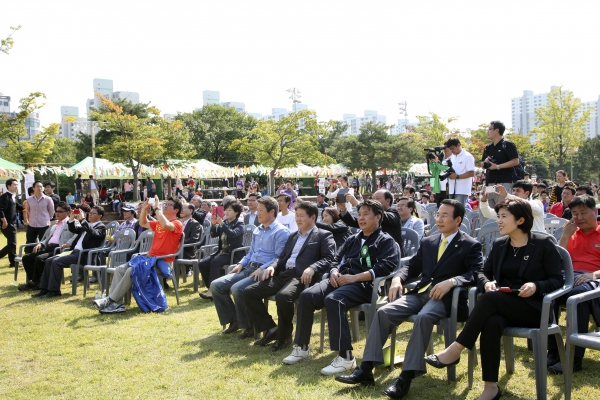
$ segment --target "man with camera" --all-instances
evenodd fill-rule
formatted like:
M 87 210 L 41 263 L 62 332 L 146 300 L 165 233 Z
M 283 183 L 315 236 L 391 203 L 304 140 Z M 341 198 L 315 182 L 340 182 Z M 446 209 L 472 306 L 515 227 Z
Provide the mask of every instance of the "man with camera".
M 471 193 L 472 181 L 475 172 L 474 157 L 462 147 L 459 138 L 451 138 L 446 143 L 446 147 L 452 152 L 452 156 L 450 157 L 451 167 L 454 171 L 447 177 L 448 181 L 448 197 L 458 200 L 464 205 L 466 205 L 468 197 Z M 446 172 L 450 172 L 449 168 Z
M 503 138 L 505 127 L 503 123 L 499 121 L 491 121 L 488 131 L 488 137 L 492 142 L 486 146 L 483 153 L 481 166 L 486 170 L 486 181 L 487 185 L 502 185 L 508 194 L 512 191 L 512 185 L 515 179 L 513 175 L 513 168 L 519 164 L 519 156 L 515 144 Z M 489 207 L 493 209 L 496 204 L 504 199 L 495 193 L 490 193 L 488 200 Z

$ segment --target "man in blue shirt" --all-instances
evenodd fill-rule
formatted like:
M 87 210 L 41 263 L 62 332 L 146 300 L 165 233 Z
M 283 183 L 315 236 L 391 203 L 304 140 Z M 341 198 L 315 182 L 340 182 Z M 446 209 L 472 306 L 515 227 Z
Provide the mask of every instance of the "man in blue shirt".
M 230 325 L 223 333 L 227 334 L 234 333 L 239 329 L 246 329 L 238 338 L 243 339 L 253 337 L 254 333 L 246 311 L 246 307 L 243 297 L 243 292 L 246 287 L 262 279 L 263 271 L 280 256 L 290 234 L 289 230 L 276 221 L 278 210 L 278 202 L 271 197 L 266 196 L 258 199 L 257 217 L 261 225 L 254 231 L 249 252 L 228 274 L 212 282 L 210 288 L 221 325 Z M 232 293 L 234 302 L 231 298 L 230 292 Z

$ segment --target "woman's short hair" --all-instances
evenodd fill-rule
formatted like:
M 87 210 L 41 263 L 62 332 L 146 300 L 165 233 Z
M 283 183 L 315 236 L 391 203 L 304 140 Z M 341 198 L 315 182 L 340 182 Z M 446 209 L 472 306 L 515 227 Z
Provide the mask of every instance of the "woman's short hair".
M 322 213 L 326 213 L 330 215 L 332 218 L 334 223 L 338 222 L 341 219 L 340 214 L 337 208 L 333 207 L 326 207 L 322 212 Z
M 239 218 L 240 215 L 243 210 L 243 206 L 238 200 L 229 202 L 225 208 L 225 209 L 230 208 L 236 213 L 236 218 Z
M 525 233 L 529 233 L 532 229 L 534 218 L 532 212 L 531 206 L 527 201 L 520 199 L 506 199 L 496 204 L 494 208 L 497 214 L 502 209 L 506 209 L 510 214 L 514 216 L 515 220 L 519 220 L 520 218 L 524 218 L 524 222 L 518 227 Z

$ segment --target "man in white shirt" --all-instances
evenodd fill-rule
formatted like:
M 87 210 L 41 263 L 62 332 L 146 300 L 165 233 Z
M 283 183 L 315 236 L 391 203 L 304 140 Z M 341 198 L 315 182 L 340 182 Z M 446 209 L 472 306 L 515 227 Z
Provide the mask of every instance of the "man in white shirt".
M 534 219 L 532 231 L 545 232 L 544 219 L 544 208 L 543 203 L 539 200 L 531 200 L 529 198 L 533 189 L 533 185 L 523 180 L 518 180 L 512 186 L 512 195 L 508 194 L 504 186 L 499 184 L 495 186 L 496 194 L 503 199 L 523 199 L 529 202 L 531 207 Z M 494 209 L 489 206 L 488 199 L 488 194 L 485 192 L 480 201 L 480 209 L 484 217 L 495 220 L 499 218 L 498 217 Z
M 289 210 L 289 206 L 291 202 L 291 197 L 287 194 L 281 193 L 277 198 L 278 203 L 280 211 L 277 216 L 276 220 L 285 227 L 289 229 L 290 233 L 295 233 L 298 229 L 295 219 L 295 213 Z
M 257 213 L 258 199 L 262 196 L 258 193 L 250 193 L 247 199 L 247 203 L 249 211 L 244 217 L 244 225 L 252 225 L 259 226 L 260 224 L 257 217 Z
M 455 172 L 448 177 L 448 196 L 457 200 L 466 205 L 467 200 L 472 188 L 472 179 L 474 176 L 475 168 L 474 157 L 468 152 L 462 148 L 459 138 L 451 138 L 446 143 L 447 148 L 453 153 L 450 159 Z

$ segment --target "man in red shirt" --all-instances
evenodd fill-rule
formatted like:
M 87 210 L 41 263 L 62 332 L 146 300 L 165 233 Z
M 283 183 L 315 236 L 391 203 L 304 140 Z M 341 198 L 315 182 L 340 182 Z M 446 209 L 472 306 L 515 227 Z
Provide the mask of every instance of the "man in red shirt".
M 164 211 L 160 206 L 159 197 L 155 195 L 153 204 L 150 204 L 150 199 L 146 199 L 142 207 L 139 220 L 140 226 L 154 231 L 154 236 L 151 248 L 146 257 L 156 257 L 164 255 L 176 253 L 180 245 L 181 239 L 183 232 L 183 223 L 177 219 L 183 206 L 180 200 L 176 198 L 170 197 L 164 205 Z M 102 313 L 115 313 L 124 312 L 125 308 L 122 302 L 122 298 L 132 286 L 131 273 L 132 275 L 132 267 L 128 264 L 123 264 L 115 269 L 114 275 L 109 296 L 103 299 L 98 299 L 93 302 L 94 307 Z M 156 264 L 165 263 L 168 270 L 170 270 L 174 258 L 158 259 Z M 150 206 L 155 212 L 156 220 L 150 222 L 147 217 L 147 213 Z
M 564 186 L 561 197 L 562 200 L 552 205 L 549 212 L 560 218 L 571 219 L 571 215 L 567 212 L 566 214 L 565 211 L 569 209 L 569 204 L 571 200 L 575 197 L 576 193 L 575 189 L 569 186 Z
M 575 280 L 573 289 L 567 294 L 562 296 L 555 300 L 555 314 L 558 321 L 561 304 L 565 306 L 567 299 L 571 296 L 592 290 L 599 286 L 600 282 L 600 228 L 596 219 L 597 213 L 594 198 L 588 195 L 582 195 L 574 198 L 568 205 L 572 213 L 572 219 L 565 224 L 559 245 L 568 250 L 572 260 Z M 558 355 L 557 344 L 552 334 L 548 338 L 548 367 L 550 372 L 561 375 L 563 371 Z M 587 333 L 592 306 L 592 301 L 578 303 L 577 311 L 578 333 Z M 575 346 L 574 371 L 581 371 L 585 348 Z M 568 187 L 563 188 L 563 195 Z

